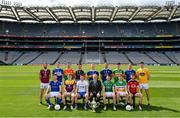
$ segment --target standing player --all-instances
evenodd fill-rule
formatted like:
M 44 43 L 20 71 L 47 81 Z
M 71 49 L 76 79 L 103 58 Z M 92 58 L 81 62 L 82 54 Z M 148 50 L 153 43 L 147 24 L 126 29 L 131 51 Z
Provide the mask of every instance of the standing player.
M 76 82 L 80 80 L 80 75 L 84 75 L 85 73 L 82 69 L 82 64 L 78 64 L 78 68 L 75 72 L 75 76 Z
M 57 75 L 57 80 L 62 83 L 63 73 L 63 69 L 60 68 L 60 63 L 58 62 L 56 67 L 53 71 L 52 74 L 56 73 Z
M 117 80 L 118 82 L 118 75 L 121 75 L 119 76 L 124 77 L 124 72 L 121 68 L 120 70 L 120 63 L 117 63 L 117 69 L 113 70 L 114 82 L 115 84 Z
M 106 102 L 107 104 L 106 99 L 107 98 L 113 98 L 113 102 L 114 106 L 113 104 L 113 110 L 116 110 L 116 99 L 114 87 L 114 84 L 111 80 L 111 76 L 107 75 L 106 77 L 106 81 L 103 82 L 103 89 L 104 93 L 103 96 L 104 106 L 104 110 L 107 110 L 107 107 Z
M 71 75 L 74 77 L 74 71 L 71 67 L 71 65 L 72 64 L 68 63 L 67 67 L 64 71 L 64 80 L 67 80 L 69 78 L 66 76 Z
M 39 79 L 41 83 L 40 84 L 40 104 L 42 104 L 42 100 L 44 92 L 45 92 L 48 87 L 51 73 L 49 69 L 47 67 L 48 65 L 47 64 L 43 64 L 43 69 L 40 70 L 39 75 Z
M 130 103 L 133 111 L 133 99 L 131 98 L 135 97 L 138 97 L 139 99 L 139 110 L 142 110 L 142 106 L 141 108 L 142 104 L 142 95 L 140 91 L 139 90 L 139 82 L 135 80 L 136 78 L 136 74 L 132 74 L 131 76 L 131 80 L 128 81 L 128 90 L 130 99 Z
M 105 66 L 103 70 L 100 72 L 101 76 L 101 78 L 102 82 L 106 81 L 106 76 L 110 76 L 111 78 L 112 74 L 112 69 L 111 71 L 108 67 L 108 64 L 106 63 L 103 65 Z
M 136 71 L 132 69 L 132 65 L 130 64 L 129 63 L 128 68 L 125 72 L 126 82 L 129 83 L 127 82 L 131 79 L 131 75 L 136 73 Z
M 60 83 L 57 79 L 58 77 L 56 73 L 54 73 L 53 77 L 53 81 L 50 82 L 46 92 L 46 100 L 48 105 L 48 109 L 49 109 L 53 106 L 52 105 L 50 101 L 50 98 L 56 97 L 57 99 L 57 103 L 56 104 L 60 105 L 61 101 L 62 101 L 61 94 L 62 91 L 60 90 L 62 90 L 61 85 L 61 81 Z M 50 93 L 47 92 L 51 91 L 50 92 Z
M 91 64 L 91 69 L 88 73 L 87 71 L 87 77 L 90 83 L 91 80 L 93 80 L 93 74 L 97 74 L 95 75 L 99 76 L 99 72 L 95 70 L 95 65 L 93 64 Z
M 80 76 L 80 80 L 77 82 L 76 89 L 76 97 L 75 102 L 76 106 L 75 104 L 75 110 L 77 108 L 77 104 L 78 98 L 85 98 L 85 102 L 84 109 L 87 110 L 88 102 L 88 83 L 85 79 L 85 74 L 81 74 Z
M 142 90 L 145 90 L 146 95 L 148 103 L 148 106 L 150 106 L 150 100 L 149 87 L 148 82 L 150 78 L 150 74 L 149 69 L 148 69 L 144 67 L 144 62 L 141 62 L 140 64 L 140 68 L 136 71 L 138 79 L 139 79 L 140 86 L 140 90 L 142 94 Z
M 116 81 L 115 86 L 115 90 L 116 94 L 117 104 L 119 104 L 120 97 L 125 97 L 125 103 L 127 106 L 129 96 L 128 95 L 127 88 L 127 84 L 125 80 L 120 76 L 122 75 L 118 75 L 118 81 Z
M 63 98 L 64 107 L 63 109 L 64 111 L 67 107 L 66 102 L 66 97 L 70 97 L 71 99 L 71 107 L 72 111 L 74 107 L 73 108 L 75 101 L 75 82 L 72 78 L 72 75 L 69 74 L 67 77 L 69 78 L 66 80 L 65 79 L 64 86 L 64 93 L 62 98 Z

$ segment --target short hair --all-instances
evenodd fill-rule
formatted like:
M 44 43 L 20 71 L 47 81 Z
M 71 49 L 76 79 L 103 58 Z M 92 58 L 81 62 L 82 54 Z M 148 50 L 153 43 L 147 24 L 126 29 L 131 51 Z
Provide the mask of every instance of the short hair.
M 117 62 L 117 65 L 121 65 L 120 61 L 118 64 Z
M 144 62 L 140 62 L 140 64 L 144 64 Z

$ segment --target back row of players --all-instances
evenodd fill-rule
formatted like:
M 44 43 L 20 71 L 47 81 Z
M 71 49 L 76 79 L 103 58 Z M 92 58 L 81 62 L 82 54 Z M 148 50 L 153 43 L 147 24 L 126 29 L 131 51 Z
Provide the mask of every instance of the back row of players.
M 108 68 L 108 64 L 106 63 L 104 64 L 104 68 L 100 73 L 95 69 L 95 65 L 91 63 L 91 70 L 87 72 L 87 75 L 82 69 L 82 65 L 78 63 L 78 68 L 74 73 L 74 71 L 71 67 L 70 63 L 68 64 L 66 69 L 64 70 L 60 68 L 60 63 L 58 63 L 56 68 L 55 68 L 52 73 L 53 76 L 53 80 L 49 82 L 51 74 L 51 71 L 46 67 L 49 65 L 45 64 L 43 65 L 43 69 L 40 70 L 39 77 L 41 83 L 40 86 L 41 91 L 40 94 L 40 103 L 42 104 L 43 95 L 45 91 L 45 95 L 48 106 L 48 109 L 52 107 L 52 105 L 50 101 L 50 98 L 55 97 L 57 98 L 56 104 L 61 104 L 62 101 L 64 105 L 63 111 L 67 108 L 66 100 L 67 96 L 71 98 L 71 109 L 77 109 L 77 106 L 78 98 L 85 98 L 85 100 L 84 109 L 87 110 L 88 104 L 88 102 L 92 101 L 92 97 L 96 97 L 98 102 L 102 93 L 104 105 L 104 110 L 108 109 L 106 103 L 107 105 L 106 99 L 110 97 L 113 98 L 113 110 L 116 110 L 116 104 L 120 104 L 119 103 L 120 98 L 124 97 L 125 99 L 126 104 L 130 104 L 132 108 L 130 109 L 133 109 L 133 103 L 132 96 L 137 96 L 139 99 L 139 110 L 142 110 L 141 103 L 142 105 L 142 90 L 146 90 L 145 91 L 147 97 L 148 105 L 150 105 L 149 99 L 150 100 L 149 92 L 148 81 L 150 78 L 150 74 L 148 69 L 144 67 L 144 63 L 142 61 L 140 64 L 140 68 L 136 71 L 132 69 L 132 65 L 130 64 L 129 64 L 127 69 L 128 70 L 124 71 L 120 68 L 120 63 L 117 64 L 117 68 L 113 71 Z

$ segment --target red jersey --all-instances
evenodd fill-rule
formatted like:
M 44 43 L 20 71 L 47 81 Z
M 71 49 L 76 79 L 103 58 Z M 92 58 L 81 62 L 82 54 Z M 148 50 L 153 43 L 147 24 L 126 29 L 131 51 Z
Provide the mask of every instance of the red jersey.
M 50 72 L 51 73 L 49 69 L 46 70 L 42 69 L 40 71 L 40 77 L 41 83 L 49 83 L 50 76 Z
M 137 93 L 137 89 L 139 85 L 139 82 L 135 81 L 137 80 L 132 80 L 132 79 L 128 81 L 128 86 L 130 93 L 135 94 Z

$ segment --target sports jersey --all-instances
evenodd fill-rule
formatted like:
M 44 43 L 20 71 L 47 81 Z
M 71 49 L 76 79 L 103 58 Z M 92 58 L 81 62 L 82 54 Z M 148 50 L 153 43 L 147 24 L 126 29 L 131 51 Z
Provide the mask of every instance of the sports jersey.
M 104 80 L 103 85 L 105 88 L 105 92 L 113 92 L 114 83 L 111 81 L 105 81 Z
M 139 68 L 136 72 L 138 76 L 139 79 L 139 83 L 144 84 L 148 83 L 148 80 L 149 70 L 146 68 L 141 69 L 143 68 Z
M 118 78 L 117 75 L 122 74 L 124 74 L 124 71 L 121 69 L 117 70 L 119 69 L 115 69 L 113 72 L 114 76 L 115 74 L 114 79 L 115 84 L 117 80 L 118 82 Z
M 112 74 L 112 70 L 108 69 L 104 69 L 100 72 L 101 76 L 102 82 L 106 81 L 106 77 L 107 75 L 111 76 Z
M 64 79 L 67 80 L 67 78 L 68 80 L 67 75 L 71 74 L 69 75 L 73 75 L 74 74 L 74 70 L 71 68 L 66 68 L 64 71 Z
M 139 85 L 139 84 L 136 80 L 132 80 L 132 78 L 128 83 L 128 85 L 130 93 L 135 94 L 137 93 L 137 88 Z
M 65 86 L 66 91 L 68 92 L 72 92 L 73 88 L 74 90 L 75 81 L 73 80 L 66 80 L 64 84 Z
M 88 82 L 84 80 L 82 81 L 83 80 L 79 80 L 77 83 L 77 87 L 78 91 L 76 92 L 86 92 L 86 87 L 88 87 Z
M 49 69 L 44 70 L 46 69 L 41 69 L 40 72 L 40 77 L 41 83 L 49 83 L 50 76 L 50 72 L 51 73 Z
M 95 70 L 90 70 L 87 74 L 87 76 L 94 75 L 92 74 L 97 74 L 99 77 L 99 73 Z M 92 78 L 91 76 L 88 80 L 90 81 L 94 79 Z
M 61 86 L 61 82 L 57 81 L 58 82 L 51 81 L 49 84 L 51 88 L 51 92 L 59 92 L 60 90 L 59 91 L 59 86 Z
M 131 79 L 131 75 L 136 73 L 135 70 L 126 70 L 125 72 L 126 78 L 126 82 L 127 82 Z
M 52 73 L 53 74 L 55 74 L 56 72 L 57 76 L 57 80 L 61 82 L 62 82 L 62 80 L 63 70 L 60 68 L 55 68 Z
M 80 75 L 85 74 L 83 70 L 76 70 L 75 74 L 76 78 L 76 81 L 80 80 Z
M 118 80 L 115 84 L 115 86 L 118 92 L 125 92 L 125 89 L 127 84 L 125 80 L 121 81 Z

